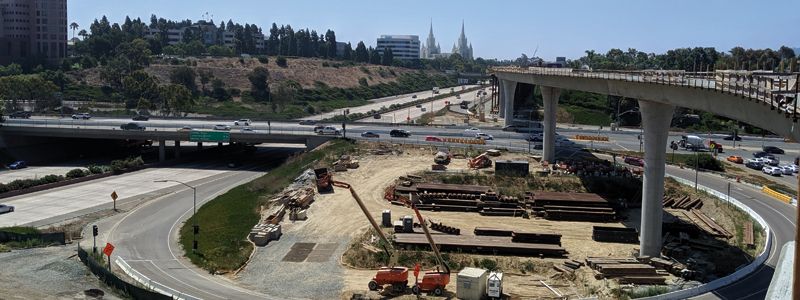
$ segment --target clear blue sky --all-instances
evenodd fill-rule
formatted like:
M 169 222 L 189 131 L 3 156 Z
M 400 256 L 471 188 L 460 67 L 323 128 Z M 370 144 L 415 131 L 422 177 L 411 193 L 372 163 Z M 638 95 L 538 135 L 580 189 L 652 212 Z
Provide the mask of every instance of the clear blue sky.
M 221 20 L 256 24 L 267 29 L 272 23 L 292 25 L 294 29 L 307 28 L 322 31 L 329 28 L 335 31 L 339 41 L 350 41 L 354 45 L 362 39 L 367 45 L 375 45 L 375 39 L 382 34 L 417 34 L 424 43 L 430 22 L 433 18 L 434 33 L 444 52 L 449 52 L 458 36 L 462 19 L 466 22 L 466 36 L 473 45 L 476 57 L 507 59 L 518 57 L 522 52 L 531 57 L 538 45 L 538 56 L 551 60 L 556 56 L 579 57 L 589 48 L 604 52 L 611 48 L 635 48 L 642 51 L 659 53 L 672 48 L 706 46 L 726 51 L 738 45 L 748 48 L 778 48 L 782 45 L 800 48 L 800 0 L 759 1 L 747 0 L 662 0 L 658 1 L 610 0 L 598 1 L 592 0 L 526 1 L 522 0 L 486 1 L 441 1 L 419 0 L 391 1 L 320 1 L 302 0 L 280 1 L 238 0 L 234 1 L 204 0 L 185 1 L 173 0 L 68 0 L 68 18 L 86 29 L 94 19 L 106 14 L 112 22 L 121 23 L 126 15 L 140 17 L 148 23 L 151 13 L 170 19 L 201 19 L 205 12 L 209 12 L 217 24 Z

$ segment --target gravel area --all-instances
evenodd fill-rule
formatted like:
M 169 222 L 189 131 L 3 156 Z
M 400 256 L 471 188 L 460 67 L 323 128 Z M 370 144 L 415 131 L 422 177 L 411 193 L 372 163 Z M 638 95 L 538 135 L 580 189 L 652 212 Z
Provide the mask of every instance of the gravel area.
M 101 282 L 79 261 L 74 244 L 65 246 L 19 250 L 4 253 L 0 253 L 0 299 L 121 299 L 111 294 L 109 289 Z M 84 291 L 90 289 L 101 289 L 106 294 L 101 298 L 93 298 L 85 295 Z

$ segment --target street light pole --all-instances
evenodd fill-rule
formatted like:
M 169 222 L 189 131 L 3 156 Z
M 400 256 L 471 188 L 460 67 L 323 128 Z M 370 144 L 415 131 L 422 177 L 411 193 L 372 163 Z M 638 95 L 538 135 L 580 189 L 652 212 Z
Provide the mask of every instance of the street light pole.
M 697 192 L 698 188 L 698 183 L 699 165 L 699 156 L 697 150 L 695 150 L 696 162 L 695 168 L 696 172 L 695 177 L 695 192 Z
M 193 212 L 192 217 L 193 223 L 192 224 L 193 237 L 192 252 L 195 253 L 198 247 L 197 239 L 197 235 L 199 232 L 199 227 L 197 224 L 197 219 L 195 218 L 196 212 L 196 201 L 197 197 L 196 190 L 197 190 L 195 186 L 192 186 L 183 182 L 175 180 L 156 180 L 153 182 L 160 182 L 158 183 L 168 182 L 172 182 L 181 184 L 192 189 L 193 193 Z

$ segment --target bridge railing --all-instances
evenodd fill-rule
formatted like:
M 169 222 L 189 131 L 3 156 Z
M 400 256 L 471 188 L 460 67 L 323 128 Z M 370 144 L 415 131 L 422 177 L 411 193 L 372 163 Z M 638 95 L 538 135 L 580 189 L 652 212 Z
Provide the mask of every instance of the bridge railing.
M 750 101 L 758 101 L 770 106 L 770 110 L 775 110 L 796 122 L 800 116 L 798 109 L 798 98 L 800 98 L 800 73 L 778 73 L 767 71 L 751 71 L 721 70 L 701 72 L 694 72 L 679 70 L 593 70 L 533 67 L 524 68 L 511 66 L 513 67 L 494 67 L 489 70 L 493 73 L 514 73 L 547 76 L 554 76 L 575 77 L 669 85 L 705 89 L 727 94 L 738 95 Z

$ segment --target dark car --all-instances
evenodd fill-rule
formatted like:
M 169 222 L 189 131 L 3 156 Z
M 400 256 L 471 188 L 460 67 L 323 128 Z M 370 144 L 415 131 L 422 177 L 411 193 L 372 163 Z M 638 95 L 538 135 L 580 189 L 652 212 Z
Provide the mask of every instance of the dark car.
M 510 125 L 503 127 L 502 131 L 512 132 L 516 132 L 518 128 L 518 126 L 514 125 Z
M 526 140 L 530 142 L 542 142 L 543 140 L 543 138 L 541 136 L 537 135 L 531 135 L 527 137 Z
M 756 170 L 760 170 L 762 169 L 764 165 L 762 162 L 751 159 L 750 159 L 745 162 L 745 166 L 752 169 Z
M 640 166 L 644 166 L 644 162 L 641 158 L 635 157 L 625 157 L 624 162 L 631 165 Z
M 316 121 L 314 120 L 301 120 L 299 123 L 299 125 L 315 125 L 316 123 Z
M 381 115 L 379 114 L 374 114 L 373 117 L 375 119 L 381 119 Z
M 24 161 L 20 160 L 12 163 L 8 166 L 8 168 L 13 170 L 25 168 L 27 167 L 27 163 Z
M 775 146 L 764 146 L 763 149 L 764 152 L 772 154 L 784 154 L 785 152 L 784 150 Z
M 31 117 L 32 113 L 27 111 L 18 111 L 13 113 L 12 113 L 8 116 L 11 118 L 18 118 L 27 119 Z
M 137 121 L 147 121 L 149 120 L 149 116 L 147 115 L 137 115 L 133 117 L 132 120 Z
M 733 140 L 740 141 L 743 139 L 740 136 L 736 135 L 737 136 L 732 135 L 728 135 L 724 137 L 723 136 L 723 140 Z
M 322 130 L 326 127 L 324 126 L 318 125 L 320 126 L 315 126 L 313 130 L 315 133 L 319 133 L 323 131 Z
M 367 131 L 368 132 L 363 132 L 361 135 L 361 137 L 368 138 L 378 138 L 380 137 L 379 134 L 377 134 L 373 132 Z
M 767 157 L 773 159 L 775 158 L 775 156 L 767 152 L 763 151 L 761 151 L 753 153 L 753 156 L 757 158 Z
M 401 129 L 394 129 L 389 132 L 391 137 L 408 137 L 412 134 L 409 131 Z
M 136 130 L 143 131 L 146 129 L 145 126 L 139 124 L 137 123 L 131 122 L 122 125 L 119 127 L 123 130 Z

